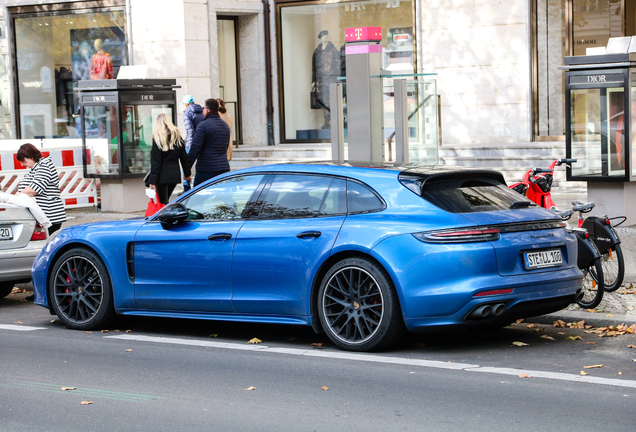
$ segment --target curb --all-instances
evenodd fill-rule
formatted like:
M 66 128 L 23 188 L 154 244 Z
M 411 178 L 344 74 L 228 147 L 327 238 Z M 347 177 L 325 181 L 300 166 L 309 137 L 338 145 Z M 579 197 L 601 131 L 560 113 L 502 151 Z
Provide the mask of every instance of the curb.
M 617 326 L 623 323 L 627 325 L 636 324 L 636 315 L 615 314 L 603 313 L 593 313 L 582 311 L 573 311 L 564 310 L 545 315 L 527 318 L 524 320 L 527 322 L 533 322 L 543 324 L 552 324 L 557 320 L 561 320 L 566 322 L 585 321 L 585 323 L 596 327 L 613 326 Z M 605 315 L 613 315 L 610 317 Z

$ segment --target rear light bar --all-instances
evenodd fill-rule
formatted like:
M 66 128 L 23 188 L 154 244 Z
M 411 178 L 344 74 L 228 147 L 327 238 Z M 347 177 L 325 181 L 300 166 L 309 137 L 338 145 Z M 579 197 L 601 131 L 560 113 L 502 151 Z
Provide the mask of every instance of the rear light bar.
M 498 239 L 500 232 L 499 228 L 486 227 L 488 228 L 464 228 L 440 231 L 431 231 L 427 232 L 413 233 L 414 237 L 423 242 L 432 243 L 460 243 L 473 242 L 494 241 Z
M 479 297 L 495 295 L 506 294 L 512 293 L 513 289 L 509 288 L 510 289 L 500 289 L 485 291 L 480 292 L 474 295 L 474 297 Z
M 38 223 L 36 223 L 36 226 L 31 238 L 31 241 L 35 241 L 46 240 L 47 238 L 47 230 L 44 228 Z

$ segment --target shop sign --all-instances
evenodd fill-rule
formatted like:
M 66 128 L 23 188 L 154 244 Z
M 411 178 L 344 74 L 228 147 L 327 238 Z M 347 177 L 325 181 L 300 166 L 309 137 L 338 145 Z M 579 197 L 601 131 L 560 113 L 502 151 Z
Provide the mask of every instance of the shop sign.
M 345 28 L 345 42 L 351 42 L 374 41 L 382 41 L 382 27 L 360 27 L 358 28 Z
M 592 75 L 578 75 L 570 76 L 570 84 L 588 84 L 592 85 L 596 84 L 613 83 L 624 83 L 624 74 L 594 74 Z
M 82 103 L 86 104 L 87 103 L 113 103 L 117 101 L 116 96 L 110 95 L 83 95 L 82 98 Z

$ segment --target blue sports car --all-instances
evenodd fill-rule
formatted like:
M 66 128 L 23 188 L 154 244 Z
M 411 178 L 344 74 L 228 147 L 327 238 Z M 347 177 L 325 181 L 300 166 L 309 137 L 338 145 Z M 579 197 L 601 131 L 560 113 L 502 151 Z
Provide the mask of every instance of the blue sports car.
M 215 178 L 180 197 L 150 218 L 69 226 L 52 239 L 37 257 L 32 270 L 36 303 L 56 313 L 63 324 L 74 329 L 103 328 L 116 314 L 306 325 L 326 334 L 341 349 L 360 351 L 386 349 L 405 333 L 480 325 L 501 326 L 523 317 L 554 312 L 576 301 L 583 277 L 576 265 L 576 240 L 551 211 L 538 207 L 507 187 L 500 172 L 439 166 L 395 168 L 324 164 L 263 166 L 235 171 Z

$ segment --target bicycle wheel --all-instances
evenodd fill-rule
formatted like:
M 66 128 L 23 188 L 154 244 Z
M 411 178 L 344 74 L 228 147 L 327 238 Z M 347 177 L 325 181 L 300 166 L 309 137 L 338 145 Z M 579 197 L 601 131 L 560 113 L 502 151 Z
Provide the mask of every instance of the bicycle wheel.
M 601 262 L 603 269 L 603 273 L 605 284 L 605 292 L 611 292 L 616 291 L 622 284 L 624 277 L 625 265 L 622 250 L 620 244 L 617 244 L 601 256 Z
M 601 263 L 601 258 L 599 257 L 594 260 L 588 267 L 581 269 L 584 275 L 581 294 L 577 302 L 578 305 L 583 308 L 590 309 L 595 308 L 602 301 L 604 290 L 604 282 L 603 271 Z

